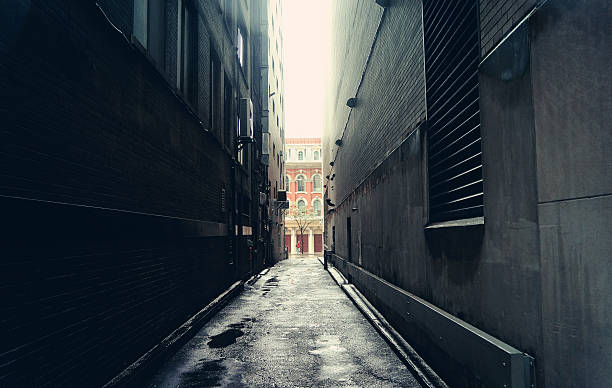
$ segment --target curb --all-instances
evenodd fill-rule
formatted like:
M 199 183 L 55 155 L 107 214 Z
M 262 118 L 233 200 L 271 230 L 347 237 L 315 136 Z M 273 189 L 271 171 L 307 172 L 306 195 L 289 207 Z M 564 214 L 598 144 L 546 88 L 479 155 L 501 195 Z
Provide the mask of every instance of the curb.
M 113 388 L 139 386 L 143 384 L 145 379 L 149 377 L 149 373 L 191 338 L 201 328 L 203 324 L 224 306 L 237 294 L 243 289 L 245 281 L 237 281 L 221 294 L 177 329 L 148 351 L 146 353 L 103 386 L 103 388 Z M 265 270 L 261 273 L 253 276 L 249 281 L 255 282 L 262 274 Z
M 448 388 L 448 386 L 408 343 L 401 336 L 382 315 L 353 284 L 350 284 L 344 276 L 334 267 L 328 262 L 328 272 L 332 278 L 361 312 L 388 344 L 394 352 L 408 368 L 423 387 L 430 388 Z
M 270 269 L 271 268 L 266 268 L 259 273 L 255 275 L 254 275 L 249 279 L 245 282 L 247 283 L 245 284 L 252 285 L 257 282 L 257 280 L 268 273 Z

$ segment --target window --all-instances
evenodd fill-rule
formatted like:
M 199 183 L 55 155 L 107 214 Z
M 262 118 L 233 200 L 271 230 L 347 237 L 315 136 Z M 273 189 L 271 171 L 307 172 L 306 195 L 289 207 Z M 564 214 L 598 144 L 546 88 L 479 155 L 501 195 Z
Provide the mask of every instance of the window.
M 312 179 L 313 183 L 313 192 L 320 192 L 321 190 L 321 188 L 322 180 L 320 175 L 314 175 Z
M 134 7 L 133 26 L 133 35 L 148 53 L 160 70 L 164 70 L 165 56 L 165 2 L 144 0 L 134 0 L 133 7 Z
M 304 156 L 304 153 L 301 151 L 299 151 L 298 154 L 298 160 L 303 160 Z
M 321 201 L 317 199 L 316 198 L 313 202 L 313 207 L 314 215 L 319 216 L 321 215 Z
M 183 92 L 185 97 L 191 104 L 195 105 L 197 97 L 196 79 L 197 57 L 195 52 L 197 47 L 197 23 L 195 11 L 190 7 L 189 2 L 184 1 L 179 19 L 180 33 L 178 48 L 179 53 L 178 68 L 179 73 L 177 78 L 178 88 Z
M 290 180 L 289 176 L 285 176 L 285 184 L 286 192 L 290 192 Z
M 301 199 L 299 199 L 297 203 L 297 205 L 298 211 L 303 212 L 304 212 L 306 208 L 306 204 L 305 200 Z
M 297 192 L 304 192 L 305 190 L 305 179 L 303 175 L 299 175 L 296 179 L 297 185 Z
M 483 185 L 479 107 L 479 92 L 478 73 L 479 51 L 478 7 L 477 0 L 449 1 L 424 0 L 423 5 L 425 67 L 428 129 L 427 134 L 429 188 L 429 214 L 430 222 L 438 222 L 466 218 L 479 217 L 483 215 Z
M 224 129 L 223 140 L 226 147 L 231 147 L 233 139 L 232 140 L 233 126 L 232 113 L 233 91 L 229 78 L 225 74 L 224 79 L 224 102 L 223 109 Z
M 213 44 L 211 40 L 210 45 L 210 108 L 209 125 L 210 129 L 219 136 L 222 113 L 222 98 L 221 94 L 222 90 L 221 81 L 222 73 L 220 61 L 213 47 Z
M 148 16 L 148 0 L 134 0 L 134 5 L 133 30 L 133 34 L 136 39 L 141 43 L 144 48 L 147 48 L 147 34 L 148 30 L 147 26 Z
M 238 27 L 237 30 L 237 43 L 236 41 L 237 49 L 237 53 L 240 65 L 244 67 L 245 48 L 243 35 L 242 31 L 240 27 Z
M 314 151 L 313 157 L 314 155 L 314 160 L 319 160 L 319 151 Z

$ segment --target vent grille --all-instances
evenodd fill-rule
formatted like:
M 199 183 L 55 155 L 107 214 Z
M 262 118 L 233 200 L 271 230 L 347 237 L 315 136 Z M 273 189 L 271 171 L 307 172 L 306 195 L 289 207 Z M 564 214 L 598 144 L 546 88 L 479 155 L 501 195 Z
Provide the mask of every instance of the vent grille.
M 426 85 L 428 130 L 427 128 L 428 152 L 429 192 L 430 222 L 436 222 L 483 216 L 483 187 L 479 103 L 478 64 L 479 58 L 478 11 L 476 0 L 423 0 L 423 11 Z

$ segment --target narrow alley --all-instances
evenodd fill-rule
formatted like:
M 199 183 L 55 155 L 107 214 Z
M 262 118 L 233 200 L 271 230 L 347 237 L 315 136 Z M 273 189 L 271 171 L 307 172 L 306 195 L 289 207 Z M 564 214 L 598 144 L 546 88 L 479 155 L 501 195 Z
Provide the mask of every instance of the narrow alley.
M 612 388 L 612 113 L 612 0 L 5 0 L 0 13 L 0 388 L 366 387 L 487 388 Z
M 247 286 L 241 294 L 216 315 L 178 352 L 161 368 L 150 382 L 149 387 L 257 386 L 261 387 L 284 386 L 350 386 L 373 387 L 386 386 L 419 387 L 418 382 L 323 268 L 318 259 L 294 257 L 279 263 L 251 286 Z

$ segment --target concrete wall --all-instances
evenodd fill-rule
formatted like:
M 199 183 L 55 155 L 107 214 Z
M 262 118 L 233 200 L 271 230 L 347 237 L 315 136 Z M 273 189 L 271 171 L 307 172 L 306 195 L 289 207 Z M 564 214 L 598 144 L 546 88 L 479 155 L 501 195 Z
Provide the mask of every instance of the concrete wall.
M 386 9 L 358 95 L 367 96 L 347 115 L 333 103 L 328 105 L 331 124 L 348 119 L 343 147 L 336 147 L 337 125 L 326 127 L 324 135 L 324 167 L 336 176 L 326 194 L 337 207 L 326 219 L 327 243 L 331 246 L 331 226 L 336 226 L 335 250 L 340 259 L 348 259 L 347 217 L 351 217 L 351 263 L 433 304 L 535 358 L 538 386 L 606 386 L 612 382 L 607 353 L 612 336 L 608 320 L 603 317 L 610 312 L 610 266 L 604 253 L 611 251 L 609 231 L 611 161 L 605 155 L 612 138 L 609 128 L 611 96 L 609 78 L 610 27 L 606 20 L 611 14 L 607 2 L 550 2 L 522 25 L 510 35 L 505 20 L 522 19 L 531 9 L 533 2 L 498 1 L 495 5 L 481 4 L 481 25 L 484 8 L 496 7 L 510 15 L 487 23 L 480 32 L 497 36 L 481 43 L 481 52 L 490 54 L 480 67 L 480 105 L 483 158 L 485 225 L 427 229 L 426 122 L 422 124 L 423 99 L 390 99 L 386 96 L 419 96 L 424 81 L 422 71 L 406 72 L 404 67 L 421 54 L 408 55 L 411 40 L 420 41 L 419 29 L 392 23 L 396 18 L 406 21 L 421 9 L 418 1 L 395 2 Z M 478 372 L 455 365 L 443 348 L 422 340 L 431 334 L 426 327 L 398 328 L 452 386 L 480 386 L 484 381 Z M 360 56 L 352 51 L 358 48 L 342 34 L 352 23 L 336 26 L 337 52 L 346 52 L 348 62 Z M 337 8 L 336 20 L 351 20 L 362 13 Z M 386 309 L 390 319 L 402 327 L 402 311 Z M 342 81 L 350 83 L 352 72 L 343 68 Z M 364 282 L 362 291 L 376 300 L 377 296 Z M 355 36 L 369 31 L 369 19 Z M 495 51 L 491 51 L 503 38 L 508 38 Z M 383 39 L 386 33 L 395 38 L 392 42 Z M 329 93 L 332 97 L 341 89 L 334 87 Z M 327 163 L 335 159 L 333 169 Z
M 538 210 L 542 283 L 544 358 L 546 386 L 608 386 L 612 384 L 612 324 L 609 318 L 612 314 L 612 265 L 609 260 L 612 249 L 612 159 L 609 154 L 612 147 L 612 89 L 610 63 L 612 27 L 609 22 L 612 12 L 612 5 L 607 0 L 592 1 L 556 1 L 547 3 L 530 22 L 533 90 L 536 136 L 538 191 Z

